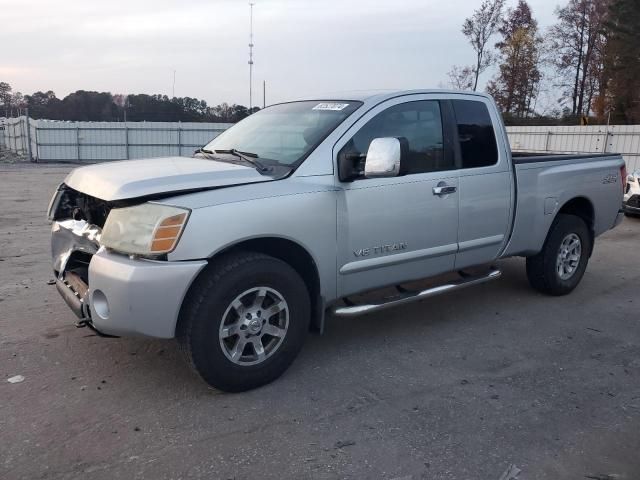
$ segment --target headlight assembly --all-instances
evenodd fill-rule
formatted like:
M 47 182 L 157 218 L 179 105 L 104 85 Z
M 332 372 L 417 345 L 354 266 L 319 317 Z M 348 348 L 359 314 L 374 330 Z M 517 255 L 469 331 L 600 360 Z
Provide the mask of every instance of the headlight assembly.
M 106 247 L 122 253 L 149 256 L 165 254 L 175 249 L 189 217 L 190 210 L 151 203 L 145 203 L 137 206 L 122 208 L 112 209 L 108 216 L 102 232 L 100 243 Z

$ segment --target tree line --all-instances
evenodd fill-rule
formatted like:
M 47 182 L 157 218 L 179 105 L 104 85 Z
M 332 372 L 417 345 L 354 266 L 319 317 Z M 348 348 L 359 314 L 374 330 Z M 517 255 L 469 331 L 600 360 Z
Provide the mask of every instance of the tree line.
M 497 66 L 494 76 L 487 82 L 486 91 L 494 97 L 508 123 L 591 123 L 612 123 L 627 124 L 640 123 L 640 0 L 568 0 L 566 4 L 555 9 L 556 23 L 545 31 L 541 31 L 526 0 L 519 0 L 515 6 L 505 10 L 506 0 L 485 0 L 462 25 L 462 32 L 474 50 L 474 61 L 468 66 L 453 66 L 448 74 L 450 87 L 477 91 L 479 77 L 492 66 Z M 557 106 L 550 112 L 539 112 L 537 101 L 543 88 L 558 93 Z
M 30 118 L 43 119 L 77 121 L 121 121 L 198 122 L 227 122 L 234 123 L 257 111 L 258 107 L 250 109 L 242 105 L 224 103 L 214 106 L 209 106 L 206 101 L 188 97 L 169 97 L 165 95 L 132 94 L 128 95 L 79 90 L 59 99 L 53 91 L 36 92 L 31 95 L 24 95 L 19 92 L 14 92 L 8 83 L 0 81 L 0 115 L 13 116 L 23 113 L 28 108 Z

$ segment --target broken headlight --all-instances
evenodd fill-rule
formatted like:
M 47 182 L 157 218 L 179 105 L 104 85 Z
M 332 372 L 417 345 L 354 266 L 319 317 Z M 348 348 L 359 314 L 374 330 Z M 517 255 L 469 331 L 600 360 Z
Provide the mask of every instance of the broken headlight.
M 106 247 L 122 253 L 135 255 L 152 256 L 169 253 L 175 249 L 189 217 L 190 210 L 181 208 L 150 203 L 145 203 L 137 206 L 122 208 L 112 209 L 107 219 L 103 229 L 100 243 Z

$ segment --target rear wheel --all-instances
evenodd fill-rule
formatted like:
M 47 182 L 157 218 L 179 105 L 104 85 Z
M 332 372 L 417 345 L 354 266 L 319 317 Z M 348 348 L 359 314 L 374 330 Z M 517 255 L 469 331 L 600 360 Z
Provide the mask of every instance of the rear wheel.
M 215 262 L 201 276 L 191 290 L 185 301 L 177 334 L 179 341 L 190 362 L 199 375 L 209 384 L 221 390 L 235 392 L 252 389 L 272 381 L 280 376 L 296 358 L 308 331 L 310 316 L 310 305 L 308 292 L 304 282 L 294 269 L 281 260 L 258 253 L 245 252 L 233 254 Z
M 532 287 L 544 293 L 552 295 L 564 295 L 570 293 L 578 284 L 584 275 L 592 245 L 592 237 L 586 224 L 581 218 L 573 215 L 559 214 L 552 224 L 549 233 L 542 249 L 538 254 L 527 258 L 526 263 L 527 277 Z

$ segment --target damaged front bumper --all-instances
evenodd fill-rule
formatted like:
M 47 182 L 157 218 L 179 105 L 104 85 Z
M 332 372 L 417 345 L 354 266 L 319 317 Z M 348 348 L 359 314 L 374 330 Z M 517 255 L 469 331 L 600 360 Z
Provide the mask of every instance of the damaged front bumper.
M 57 289 L 67 304 L 81 321 L 90 318 L 90 313 L 88 307 L 88 269 L 91 258 L 100 248 L 99 242 L 101 233 L 100 227 L 90 224 L 83 220 L 66 220 L 53 222 L 51 243 L 53 267 L 56 277 L 56 285 Z
M 192 282 L 207 263 L 203 260 L 179 262 L 162 261 L 131 257 L 112 252 L 100 246 L 100 228 L 83 220 L 53 221 L 52 234 L 52 254 L 57 288 L 64 300 L 79 318 L 81 324 L 90 326 L 100 333 L 119 336 L 140 335 L 162 338 L 172 338 L 175 334 L 175 328 L 182 302 Z

